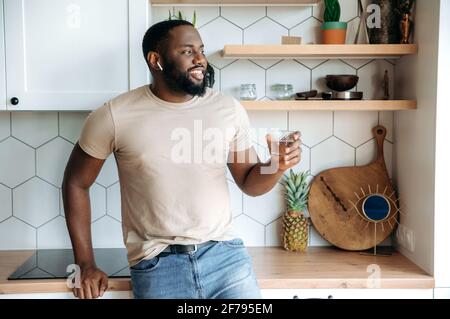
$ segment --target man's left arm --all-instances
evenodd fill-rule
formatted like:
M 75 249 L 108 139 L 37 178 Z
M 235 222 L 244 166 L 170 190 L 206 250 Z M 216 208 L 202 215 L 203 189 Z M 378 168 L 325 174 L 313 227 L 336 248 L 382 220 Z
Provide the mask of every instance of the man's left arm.
M 270 159 L 265 164 L 260 161 L 253 146 L 245 150 L 236 152 L 230 152 L 228 162 L 228 166 L 235 181 L 241 190 L 246 194 L 250 196 L 260 196 L 270 191 L 276 184 L 286 170 L 298 164 L 301 159 L 301 144 L 300 135 L 297 131 L 293 136 L 293 141 L 286 144 L 279 144 L 277 155 L 271 155 Z M 271 147 L 271 137 L 268 135 L 267 140 L 269 147 L 270 153 L 273 154 Z

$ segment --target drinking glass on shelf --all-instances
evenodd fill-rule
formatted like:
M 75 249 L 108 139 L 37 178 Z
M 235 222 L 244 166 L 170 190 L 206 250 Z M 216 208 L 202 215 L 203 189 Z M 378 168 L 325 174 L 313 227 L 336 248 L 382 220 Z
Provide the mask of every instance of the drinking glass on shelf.
M 248 83 L 250 84 L 241 84 L 240 89 L 240 99 L 243 100 L 256 100 L 257 96 L 256 87 L 256 85 L 252 83 Z
M 275 95 L 275 99 L 280 100 L 288 100 L 292 98 L 294 93 L 292 84 L 276 84 L 272 86 L 272 90 L 273 90 Z

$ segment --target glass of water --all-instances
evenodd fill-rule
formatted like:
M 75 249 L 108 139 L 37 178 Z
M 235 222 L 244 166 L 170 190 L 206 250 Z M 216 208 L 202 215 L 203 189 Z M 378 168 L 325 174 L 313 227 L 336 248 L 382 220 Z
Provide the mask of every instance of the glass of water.
M 287 145 L 295 141 L 294 135 L 297 133 L 299 139 L 301 135 L 300 131 L 288 130 L 274 129 L 270 129 L 267 134 L 270 134 L 271 138 L 271 143 L 270 147 L 271 151 L 271 155 L 280 155 L 279 153 L 280 145 L 283 144 Z

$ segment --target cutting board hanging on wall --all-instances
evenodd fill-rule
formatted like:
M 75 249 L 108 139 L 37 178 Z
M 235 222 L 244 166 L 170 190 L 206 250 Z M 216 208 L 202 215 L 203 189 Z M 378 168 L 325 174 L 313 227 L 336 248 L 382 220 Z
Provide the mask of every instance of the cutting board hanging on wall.
M 372 129 L 377 145 L 377 156 L 375 161 L 364 166 L 334 168 L 326 170 L 315 176 L 311 184 L 308 202 L 308 208 L 312 223 L 319 234 L 332 244 L 340 248 L 348 250 L 364 250 L 372 248 L 386 239 L 393 231 L 398 221 L 399 210 L 396 196 L 388 175 L 384 159 L 383 145 L 387 130 L 382 126 L 377 126 Z M 373 194 L 385 197 L 390 205 L 389 215 L 384 221 L 377 223 L 370 222 L 361 213 L 364 200 Z

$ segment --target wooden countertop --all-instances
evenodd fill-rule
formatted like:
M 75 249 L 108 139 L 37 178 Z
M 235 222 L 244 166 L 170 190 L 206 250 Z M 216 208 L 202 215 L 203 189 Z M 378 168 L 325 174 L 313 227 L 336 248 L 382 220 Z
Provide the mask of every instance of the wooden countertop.
M 349 252 L 340 250 L 333 247 L 311 247 L 306 254 L 301 254 L 289 252 L 281 248 L 263 247 L 249 247 L 248 249 L 253 259 L 254 268 L 261 289 L 300 289 L 321 288 L 325 289 L 344 288 L 370 288 L 372 281 L 368 278 L 372 273 L 368 267 L 370 265 L 378 265 L 381 272 L 381 288 L 387 289 L 391 288 L 400 289 L 429 289 L 434 288 L 434 279 L 398 252 L 394 252 L 391 256 L 379 256 L 363 255 L 357 252 Z M 58 279 L 22 280 L 7 280 L 8 276 L 34 252 L 29 250 L 27 251 L 0 251 L 0 294 L 13 293 L 34 293 L 65 292 L 69 291 L 64 280 Z M 108 291 L 124 291 L 131 290 L 131 284 L 128 278 L 121 279 L 110 279 Z

